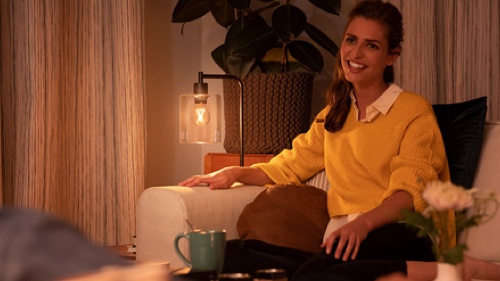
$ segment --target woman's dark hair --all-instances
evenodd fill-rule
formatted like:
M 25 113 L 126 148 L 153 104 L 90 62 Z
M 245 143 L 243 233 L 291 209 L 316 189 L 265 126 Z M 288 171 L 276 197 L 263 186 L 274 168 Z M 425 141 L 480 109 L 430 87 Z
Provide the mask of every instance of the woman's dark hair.
M 389 52 L 401 46 L 403 39 L 403 30 L 402 17 L 398 9 L 390 3 L 385 3 L 380 0 L 367 0 L 361 2 L 355 6 L 349 15 L 349 21 L 347 27 L 355 17 L 362 17 L 368 19 L 377 21 L 387 28 L 388 46 Z M 346 80 L 341 64 L 340 54 L 338 54 L 336 60 L 333 78 L 333 84 L 327 95 L 327 101 L 331 108 L 326 117 L 325 122 L 325 129 L 331 132 L 340 131 L 344 124 L 351 106 L 351 102 L 350 93 L 353 88 L 353 84 Z M 393 66 L 391 65 L 386 67 L 383 77 L 384 81 L 391 84 L 394 80 L 394 73 Z

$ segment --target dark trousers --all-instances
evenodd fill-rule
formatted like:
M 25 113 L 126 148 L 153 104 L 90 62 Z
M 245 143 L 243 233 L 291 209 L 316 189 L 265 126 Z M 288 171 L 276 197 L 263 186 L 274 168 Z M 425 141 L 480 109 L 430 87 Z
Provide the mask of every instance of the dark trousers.
M 314 256 L 314 253 L 307 252 L 290 248 L 271 245 L 261 241 L 255 240 L 237 240 L 227 240 L 224 262 L 223 272 L 232 273 L 238 272 L 251 274 L 260 269 L 278 268 L 287 270 L 289 280 L 300 266 Z
M 382 275 L 394 272 L 401 272 L 406 274 L 406 260 L 421 261 L 435 261 L 432 249 L 432 242 L 427 238 L 418 238 L 415 230 L 408 228 L 405 224 L 395 223 L 380 228 L 371 232 L 361 244 L 356 260 L 345 262 L 335 259 L 332 254 L 328 255 L 323 251 L 317 254 L 311 253 L 289 248 L 270 245 L 261 241 L 253 240 L 232 240 L 227 242 L 224 272 L 242 272 L 251 273 L 258 269 L 269 268 L 281 268 L 287 271 L 290 279 L 297 281 L 313 280 L 317 281 L 326 280 L 354 280 L 358 281 L 373 280 Z

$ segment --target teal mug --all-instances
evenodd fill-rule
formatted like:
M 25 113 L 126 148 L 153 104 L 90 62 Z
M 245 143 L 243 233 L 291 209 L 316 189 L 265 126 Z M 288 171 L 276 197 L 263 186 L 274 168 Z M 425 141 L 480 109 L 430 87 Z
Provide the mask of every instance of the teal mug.
M 205 271 L 221 273 L 224 260 L 226 238 L 226 234 L 225 230 L 195 230 L 191 232 L 178 233 L 174 241 L 175 250 L 180 259 L 193 271 Z M 188 239 L 188 244 L 190 257 L 189 261 L 179 248 L 179 241 L 182 239 Z

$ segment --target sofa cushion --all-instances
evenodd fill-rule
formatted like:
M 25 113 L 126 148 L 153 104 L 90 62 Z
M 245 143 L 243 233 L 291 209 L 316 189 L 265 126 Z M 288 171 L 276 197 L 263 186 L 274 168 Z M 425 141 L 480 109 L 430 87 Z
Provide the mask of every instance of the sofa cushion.
M 254 201 L 246 206 L 241 214 L 237 223 L 237 229 L 240 239 L 256 239 L 273 245 L 293 248 L 315 253 L 320 251 L 324 232 L 329 219 L 326 202 L 326 192 L 312 186 L 279 185 L 270 187 L 259 194 Z
M 451 181 L 456 184 L 467 188 L 471 188 L 477 167 L 483 139 L 483 129 L 485 121 L 487 108 L 487 97 L 482 97 L 463 102 L 448 104 L 435 104 L 433 107 L 443 138 L 448 159 L 450 171 Z

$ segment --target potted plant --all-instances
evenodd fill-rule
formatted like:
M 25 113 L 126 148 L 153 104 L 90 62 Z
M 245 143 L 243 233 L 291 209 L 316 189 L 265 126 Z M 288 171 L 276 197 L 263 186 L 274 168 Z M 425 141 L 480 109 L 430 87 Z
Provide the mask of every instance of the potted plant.
M 211 55 L 216 63 L 224 72 L 238 76 L 243 80 L 245 91 L 245 152 L 250 153 L 277 153 L 286 147 L 290 147 L 292 138 L 308 129 L 313 75 L 322 71 L 324 64 L 323 56 L 316 46 L 298 36 L 304 33 L 314 42 L 335 57 L 339 47 L 320 29 L 308 22 L 306 15 L 301 9 L 286 0 L 282 3 L 272 0 L 259 0 L 257 4 L 252 5 L 251 0 L 178 0 L 172 15 L 172 23 L 184 23 L 196 20 L 210 12 L 217 23 L 227 29 L 224 43 L 212 51 Z M 226 126 L 225 149 L 231 153 L 239 152 L 238 103 L 238 95 L 227 92 L 238 91 L 236 81 L 224 81 L 224 102 Z M 307 0 L 313 5 L 330 14 L 339 15 L 341 0 Z M 265 11 L 273 13 L 269 23 L 262 15 Z M 260 130 L 260 134 L 252 133 Z M 275 96 L 281 93 L 285 96 Z M 250 93 L 249 89 L 256 90 Z M 278 122 L 274 125 L 271 121 Z

